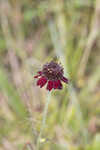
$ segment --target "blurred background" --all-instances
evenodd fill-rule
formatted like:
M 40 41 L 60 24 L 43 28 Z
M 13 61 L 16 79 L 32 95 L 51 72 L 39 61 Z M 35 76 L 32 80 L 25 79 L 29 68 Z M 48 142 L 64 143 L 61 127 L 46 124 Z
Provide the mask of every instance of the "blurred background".
M 65 74 L 70 80 L 69 86 L 64 84 L 64 88 L 60 91 L 58 90 L 52 92 L 51 102 L 49 107 L 46 126 L 44 130 L 40 149 L 43 150 L 100 150 L 100 0 L 34 0 L 0 0 L 0 150 L 35 150 L 36 142 L 40 130 L 41 124 L 42 116 L 47 97 L 47 92 L 45 88 L 40 89 L 36 86 L 36 82 L 33 77 L 41 67 L 45 63 L 51 60 L 55 57 L 58 57 L 58 62 L 61 62 L 65 70 Z

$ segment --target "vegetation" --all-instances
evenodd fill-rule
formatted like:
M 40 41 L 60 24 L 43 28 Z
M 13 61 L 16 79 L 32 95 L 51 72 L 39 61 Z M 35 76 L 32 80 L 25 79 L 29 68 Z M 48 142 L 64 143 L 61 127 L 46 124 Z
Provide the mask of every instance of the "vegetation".
M 68 85 L 63 84 L 63 90 L 55 90 L 51 92 L 51 97 L 48 110 L 45 127 L 41 138 L 40 139 L 40 144 L 39 149 L 44 150 L 100 150 L 100 76 L 100 0 L 31 0 L 0 0 L 0 107 L 0 150 L 35 150 L 37 141 L 40 131 L 44 108 L 48 97 L 48 93 L 45 88 L 45 87 L 41 89 L 36 86 L 36 81 L 34 77 L 43 65 L 56 57 L 58 62 L 61 63 L 64 69 L 64 75 L 70 80 Z

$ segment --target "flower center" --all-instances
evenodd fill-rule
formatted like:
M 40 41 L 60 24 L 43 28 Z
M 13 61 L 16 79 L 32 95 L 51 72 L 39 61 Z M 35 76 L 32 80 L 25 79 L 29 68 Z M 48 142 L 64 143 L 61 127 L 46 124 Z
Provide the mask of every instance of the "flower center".
M 58 64 L 52 61 L 53 62 L 48 63 L 43 66 L 43 73 L 46 78 L 50 80 L 57 80 L 61 79 L 61 78 L 63 75 L 63 68 Z

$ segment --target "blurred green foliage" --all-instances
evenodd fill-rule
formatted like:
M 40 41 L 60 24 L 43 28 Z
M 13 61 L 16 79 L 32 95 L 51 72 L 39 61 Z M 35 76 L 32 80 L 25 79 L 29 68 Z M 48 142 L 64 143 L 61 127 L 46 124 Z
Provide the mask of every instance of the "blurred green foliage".
M 45 88 L 39 89 L 36 85 L 33 77 L 45 62 L 52 60 L 56 55 L 64 67 L 66 76 L 70 79 L 69 85 L 65 85 L 62 91 L 53 91 L 51 103 L 49 107 L 46 126 L 43 135 L 43 139 L 41 139 L 41 150 L 80 150 L 100 150 L 100 66 L 100 27 L 100 0 L 75 0 L 77 1 L 69 0 L 39 0 L 35 1 L 31 0 L 1 0 L 0 3 L 0 100 L 1 104 L 0 111 L 0 150 L 25 150 L 35 148 L 38 135 L 40 130 L 43 110 L 46 102 L 47 94 Z

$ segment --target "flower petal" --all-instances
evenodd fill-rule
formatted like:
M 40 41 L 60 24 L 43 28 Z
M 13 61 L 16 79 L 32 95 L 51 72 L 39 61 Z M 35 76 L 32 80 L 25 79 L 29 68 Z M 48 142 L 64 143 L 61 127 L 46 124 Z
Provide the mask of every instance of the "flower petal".
M 41 75 L 37 75 L 35 76 L 33 77 L 36 78 L 37 78 Z
M 68 83 L 68 79 L 67 78 L 63 76 L 61 80 L 66 83 Z
M 42 71 L 40 71 L 39 70 L 38 75 L 34 76 L 34 78 L 37 78 L 42 75 Z
M 41 88 L 46 84 L 47 80 L 45 77 L 41 77 L 37 82 L 37 85 L 41 87 Z
M 41 75 L 42 75 L 42 71 L 39 71 L 38 74 Z
M 59 79 L 58 81 L 58 88 L 56 89 L 62 89 L 63 86 L 62 85 L 61 81 Z
M 47 90 L 51 91 L 53 87 L 53 81 L 51 80 L 49 80 L 47 86 Z
M 56 89 L 57 89 L 59 85 L 59 81 L 58 80 L 54 80 L 56 81 L 53 81 L 53 88 Z

